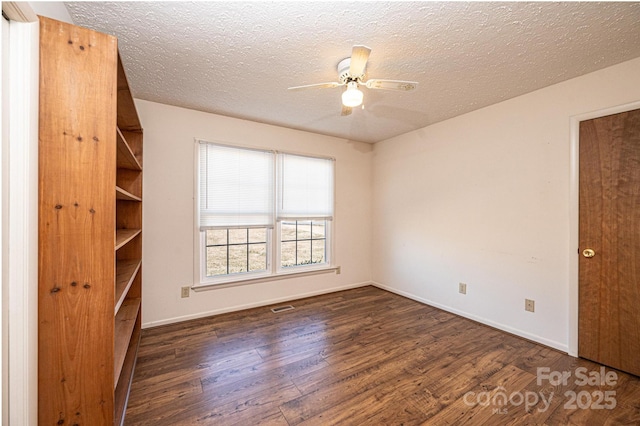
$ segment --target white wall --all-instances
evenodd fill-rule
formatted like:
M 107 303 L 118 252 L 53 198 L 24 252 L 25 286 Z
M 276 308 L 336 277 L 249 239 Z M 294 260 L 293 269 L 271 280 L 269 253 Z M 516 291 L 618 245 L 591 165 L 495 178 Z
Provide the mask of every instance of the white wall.
M 38 2 L 29 2 L 29 4 L 33 10 L 37 15 L 45 16 L 50 18 L 69 23 L 73 23 L 71 17 L 68 12 L 63 2 L 53 1 L 40 1 Z
M 144 101 L 138 99 L 136 103 L 144 130 L 143 231 L 143 326 L 150 326 L 284 300 L 370 283 L 371 263 L 371 145 L 325 136 Z M 194 137 L 233 144 L 336 157 L 336 209 L 334 227 L 334 256 L 336 265 L 341 266 L 341 274 L 328 273 L 190 293 L 190 298 L 180 298 L 180 286 L 193 285 L 194 171 Z
M 571 199 L 570 116 L 640 100 L 640 62 L 640 58 L 577 78 L 375 144 L 373 160 L 373 280 L 382 287 L 566 351 L 569 345 L 570 273 L 576 248 L 569 245 Z M 536 313 L 524 312 L 524 298 L 535 299 Z M 467 295 L 458 294 L 458 282 L 468 283 Z

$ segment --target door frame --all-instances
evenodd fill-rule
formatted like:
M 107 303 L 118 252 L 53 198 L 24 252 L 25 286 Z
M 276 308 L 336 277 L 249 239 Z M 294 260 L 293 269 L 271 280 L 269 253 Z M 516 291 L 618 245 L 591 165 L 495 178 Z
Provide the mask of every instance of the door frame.
M 8 90 L 2 90 L 2 104 L 11 106 L 9 114 L 2 114 L 2 148 L 0 152 L 1 170 L 1 219 L 2 223 L 1 242 L 2 265 L 1 270 L 2 294 L 2 341 L 6 348 L 2 358 L 2 407 L 0 416 L 3 424 L 37 424 L 38 396 L 37 390 L 38 374 L 37 352 L 38 334 L 38 290 L 37 277 L 38 247 L 38 114 L 39 86 L 39 24 L 37 16 L 27 2 L 3 2 L 2 9 L 9 21 L 8 35 L 9 39 L 8 51 L 2 51 L 3 61 L 8 59 L 7 71 L 10 82 Z
M 579 132 L 580 122 L 605 116 L 633 110 L 640 109 L 640 100 L 630 103 L 598 110 L 570 117 L 570 156 L 569 231 L 569 283 L 568 354 L 578 358 L 579 282 L 579 269 L 578 265 L 579 259 L 579 143 Z

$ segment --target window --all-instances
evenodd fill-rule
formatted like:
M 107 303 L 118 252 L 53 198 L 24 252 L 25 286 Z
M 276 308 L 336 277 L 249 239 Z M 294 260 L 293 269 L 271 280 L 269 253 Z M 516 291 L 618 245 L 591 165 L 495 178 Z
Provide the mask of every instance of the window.
M 327 221 L 283 221 L 280 228 L 281 246 L 281 267 L 286 268 L 295 266 L 326 263 L 326 235 Z
M 330 268 L 331 226 L 333 218 L 334 163 L 332 159 L 235 147 L 198 141 L 198 183 L 197 208 L 199 220 L 196 256 L 201 285 L 223 283 L 290 273 Z

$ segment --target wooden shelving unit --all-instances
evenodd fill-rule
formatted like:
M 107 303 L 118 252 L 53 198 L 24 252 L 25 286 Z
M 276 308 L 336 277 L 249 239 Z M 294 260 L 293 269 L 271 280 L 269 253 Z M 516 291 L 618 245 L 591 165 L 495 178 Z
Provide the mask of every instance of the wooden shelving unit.
M 47 18 L 40 18 L 40 60 L 39 269 L 39 424 L 122 425 L 140 339 L 142 296 L 142 173 L 143 133 L 114 37 Z

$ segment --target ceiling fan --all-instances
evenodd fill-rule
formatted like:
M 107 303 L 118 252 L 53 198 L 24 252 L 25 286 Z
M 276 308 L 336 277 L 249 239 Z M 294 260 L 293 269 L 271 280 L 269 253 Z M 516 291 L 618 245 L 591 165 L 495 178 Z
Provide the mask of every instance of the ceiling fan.
M 406 91 L 414 90 L 418 82 L 409 81 L 380 79 L 370 79 L 364 82 L 365 69 L 371 50 L 370 48 L 360 45 L 354 45 L 351 57 L 346 58 L 339 62 L 337 67 L 338 75 L 338 82 L 332 82 L 290 87 L 287 89 L 294 90 L 313 88 L 332 88 L 346 86 L 346 90 L 342 94 L 342 116 L 351 114 L 352 108 L 361 105 L 363 101 L 363 93 L 359 89 L 359 85 L 371 89 Z

